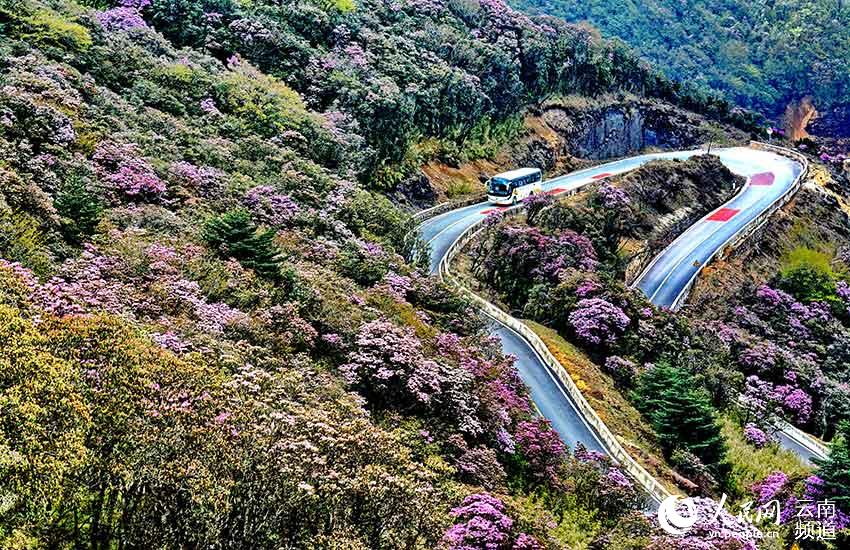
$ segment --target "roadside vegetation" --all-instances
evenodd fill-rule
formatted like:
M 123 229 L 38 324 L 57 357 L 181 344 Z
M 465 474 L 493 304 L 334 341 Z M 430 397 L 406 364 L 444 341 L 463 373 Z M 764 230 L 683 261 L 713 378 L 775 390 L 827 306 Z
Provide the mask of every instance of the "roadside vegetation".
M 294 2 L 210 0 L 0 0 L 0 412 L 0 548 L 201 548 L 416 549 L 667 548 L 670 543 L 642 513 L 645 498 L 614 462 L 581 448 L 569 449 L 535 411 L 511 357 L 504 356 L 470 303 L 411 262 L 413 219 L 389 198 L 399 181 L 433 157 L 452 162 L 488 155 L 517 136 L 523 110 L 559 93 L 636 93 L 688 106 L 714 119 L 753 130 L 758 117 L 688 92 L 642 63 L 628 49 L 561 21 L 523 17 L 498 0 L 302 0 Z M 641 377 L 646 364 L 668 360 L 683 385 L 696 381 L 681 406 L 699 405 L 692 418 L 712 436 L 718 432 L 704 373 L 683 370 L 689 329 L 681 319 L 631 300 L 618 278 L 624 269 L 613 232 L 641 232 L 613 214 L 628 197 L 607 186 L 580 217 L 540 202 L 540 227 L 504 235 L 532 245 L 543 239 L 557 254 L 536 250 L 546 261 L 541 284 L 513 287 L 541 312 L 555 304 L 564 314 L 557 327 L 595 359 L 616 354 L 617 384 L 663 402 L 679 399 Z M 686 463 L 719 479 L 726 466 L 722 452 L 688 440 Z M 584 272 L 593 274 L 579 301 L 555 292 L 563 284 L 584 284 Z M 529 262 L 510 276 L 524 284 L 538 276 Z M 658 445 L 672 461 L 679 449 L 672 434 Z M 644 418 L 660 435 L 671 420 L 646 413 Z M 498 286 L 513 284 L 496 264 L 488 275 Z M 839 466 L 824 488 L 832 494 L 841 483 Z M 717 521 L 736 532 L 744 527 L 730 516 Z M 582 280 L 560 281 L 567 269 Z
M 499 40 L 512 14 L 499 2 L 443 3 L 158 1 L 86 2 L 28 0 L 0 3 L 0 397 L 0 546 L 5 548 L 222 547 L 282 548 L 487 548 L 644 547 L 654 534 L 637 487 L 607 458 L 565 446 L 544 420 L 537 417 L 512 361 L 491 341 L 471 304 L 409 262 L 411 219 L 383 194 L 407 158 L 413 166 L 432 154 L 409 155 L 411 148 L 435 139 L 441 150 L 488 154 L 490 144 L 511 139 L 518 109 L 555 89 L 600 91 L 667 82 L 633 65 L 606 62 L 610 46 L 562 23 L 540 34 L 539 24 L 520 17 L 523 53 Z M 551 65 L 552 56 L 577 61 L 569 66 Z
M 689 319 L 686 313 L 673 313 L 653 307 L 639 291 L 626 288 L 623 278 L 627 261 L 621 244 L 675 208 L 649 208 L 644 197 L 665 192 L 667 204 L 677 204 L 676 193 L 687 193 L 687 187 L 652 186 L 654 170 L 691 172 L 688 162 L 661 166 L 650 165 L 568 199 L 529 198 L 524 216 L 504 218 L 493 213 L 481 238 L 470 246 L 469 273 L 517 314 L 546 326 L 531 324 L 571 373 L 592 404 L 623 438 L 650 438 L 644 449 L 657 449 L 677 473 L 668 477 L 690 494 L 719 497 L 724 491 L 737 503 L 756 496 L 767 503 L 759 488 L 783 476 L 782 493 L 794 499 L 828 498 L 843 501 L 849 487 L 844 481 L 826 484 L 818 480 L 843 462 L 843 430 L 848 392 L 843 382 L 848 362 L 840 350 L 847 330 L 846 263 L 832 255 L 802 247 L 789 251 L 774 281 L 741 294 L 732 306 L 710 319 Z M 780 418 L 828 440 L 833 439 L 830 459 L 812 471 L 802 466 L 797 458 L 779 449 L 774 437 Z M 576 352 L 566 352 L 574 343 L 600 367 L 577 367 Z M 723 195 L 706 195 L 699 207 L 714 208 Z M 840 531 L 847 526 L 843 510 L 828 524 Z M 608 396 L 617 391 L 631 402 L 626 408 Z M 639 411 L 642 419 L 636 422 L 622 409 Z M 728 190 L 736 185 L 730 174 Z M 560 342 L 553 329 L 569 342 Z

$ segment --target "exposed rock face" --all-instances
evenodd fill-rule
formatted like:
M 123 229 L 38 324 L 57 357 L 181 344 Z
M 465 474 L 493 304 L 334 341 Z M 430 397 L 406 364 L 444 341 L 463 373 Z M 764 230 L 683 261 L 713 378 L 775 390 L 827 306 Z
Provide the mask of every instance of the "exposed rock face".
M 596 160 L 625 156 L 648 147 L 670 148 L 674 149 L 696 146 L 706 139 L 701 127 L 703 119 L 696 114 L 685 112 L 668 105 L 646 100 L 628 100 L 596 108 L 582 109 L 557 105 L 548 105 L 543 113 L 544 121 L 566 139 L 571 153 L 578 157 Z
M 428 178 L 423 173 L 419 172 L 410 176 L 400 183 L 396 189 L 396 202 L 409 204 L 416 208 L 426 208 L 434 204 L 436 197 L 435 192 Z
M 398 202 L 421 208 L 452 195 L 446 191 L 450 185 L 462 182 L 471 193 L 482 194 L 482 182 L 497 172 L 521 166 L 540 167 L 548 178 L 587 166 L 589 162 L 631 155 L 651 147 L 669 149 L 693 148 L 709 141 L 710 130 L 704 117 L 658 101 L 635 97 L 590 99 L 576 96 L 548 103 L 528 113 L 525 119 L 526 133 L 520 138 L 505 146 L 494 159 L 473 161 L 459 166 L 450 166 L 443 162 L 433 161 L 423 167 L 423 177 L 410 177 L 395 190 Z M 723 128 L 730 141 L 745 142 L 749 136 L 735 129 Z
M 791 139 L 795 141 L 809 136 L 806 129 L 810 121 L 814 119 L 818 114 L 813 104 L 811 96 L 807 96 L 798 101 L 792 102 L 786 108 L 784 116 L 784 123 L 787 136 Z

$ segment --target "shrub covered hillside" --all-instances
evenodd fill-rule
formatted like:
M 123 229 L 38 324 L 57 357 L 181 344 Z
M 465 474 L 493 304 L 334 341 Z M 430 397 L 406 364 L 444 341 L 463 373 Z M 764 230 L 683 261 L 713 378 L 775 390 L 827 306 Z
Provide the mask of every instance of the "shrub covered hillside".
M 801 247 L 790 253 L 781 272 L 765 285 L 741 287 L 726 296 L 727 305 L 715 303 L 716 312 L 701 307 L 696 314 L 687 307 L 675 312 L 654 307 L 640 291 L 624 285 L 625 241 L 636 236 L 649 237 L 648 230 L 685 198 L 694 196 L 694 186 L 679 183 L 700 174 L 718 178 L 714 193 L 707 184 L 695 207 L 708 209 L 736 184 L 734 174 L 711 168 L 717 161 L 697 157 L 687 161 L 655 162 L 574 196 L 557 200 L 545 195 L 528 199 L 525 214 L 518 217 L 492 212 L 481 235 L 471 246 L 471 274 L 487 290 L 525 317 L 546 325 L 543 336 L 555 331 L 584 351 L 610 379 L 604 398 L 594 402 L 604 416 L 623 424 L 608 402 L 626 408 L 615 392 L 619 391 L 652 429 L 650 447 L 655 446 L 678 475 L 674 479 L 684 493 L 719 498 L 725 493 L 733 505 L 749 498 L 760 505 L 779 499 L 784 509 L 780 522 L 781 547 L 846 548 L 850 531 L 850 454 L 850 386 L 847 382 L 850 353 L 850 290 L 846 250 L 839 255 Z M 816 462 L 814 475 L 790 454 L 780 451 L 777 432 L 783 421 L 830 441 L 829 459 Z M 817 518 L 822 527 L 833 530 L 837 542 L 805 542 L 794 536 L 794 511 L 826 498 L 836 502 L 835 516 Z M 681 548 L 747 548 L 747 533 L 736 532 L 713 545 L 675 546 Z M 624 440 L 643 435 L 634 421 Z M 586 385 L 582 390 L 592 395 L 597 388 Z M 769 531 L 777 526 L 762 524 Z
M 846 106 L 850 92 L 850 31 L 847 26 L 850 15 L 850 4 L 839 0 L 788 0 L 777 2 L 766 0 L 723 0 L 719 2 L 655 0 L 648 2 L 629 0 L 512 0 L 510 4 L 533 13 L 544 13 L 574 22 L 586 20 L 611 37 L 619 37 L 665 70 L 667 75 L 699 87 L 719 90 L 738 104 L 775 115 L 780 114 L 788 103 L 812 93 L 817 108 L 827 114 L 836 106 Z M 834 111 L 847 128 L 846 109 Z
M 87 1 L 97 9 L 121 2 L 122 6 L 106 11 L 98 18 L 108 30 L 148 23 L 174 44 L 199 50 L 229 65 L 245 60 L 299 92 L 312 110 L 326 113 L 328 127 L 351 142 L 356 136 L 364 142 L 357 144 L 358 154 L 348 165 L 361 179 L 381 188 L 390 188 L 428 156 L 438 155 L 452 163 L 481 148 L 475 145 L 511 136 L 519 109 L 554 94 L 573 93 L 595 94 L 623 89 L 656 96 L 711 115 L 749 125 L 753 118 L 742 113 L 731 113 L 729 104 L 686 94 L 623 47 L 593 37 L 589 32 L 554 18 L 531 19 L 508 8 L 501 0 L 305 0 L 292 2 L 217 0 L 124 0 L 120 2 Z M 197 110 L 199 102 L 210 96 L 210 105 L 219 108 L 217 95 L 202 87 L 185 87 L 182 98 L 137 84 L 131 67 L 124 67 L 124 85 L 135 89 L 146 105 L 174 114 Z M 437 138 L 438 144 L 423 145 L 423 137 Z
M 396 166 L 421 135 L 437 136 L 457 145 L 483 136 L 525 102 L 562 88 L 664 85 L 623 54 L 561 23 L 550 27 L 511 15 L 500 2 L 315 2 L 141 1 L 76 3 L 56 0 L 0 1 L 0 545 L 4 548 L 562 548 L 594 544 L 598 548 L 643 548 L 654 534 L 634 484 L 602 456 L 566 446 L 534 411 L 512 363 L 487 336 L 469 304 L 403 260 L 410 246 L 408 217 L 363 183 L 385 182 L 386 166 Z

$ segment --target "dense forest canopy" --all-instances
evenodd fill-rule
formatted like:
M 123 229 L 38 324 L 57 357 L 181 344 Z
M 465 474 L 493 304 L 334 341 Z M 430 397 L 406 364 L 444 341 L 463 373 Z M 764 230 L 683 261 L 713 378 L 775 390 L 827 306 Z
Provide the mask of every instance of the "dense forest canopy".
M 244 59 L 301 93 L 310 109 L 327 113 L 338 131 L 361 136 L 366 140 L 357 157 L 359 175 L 386 189 L 403 176 L 399 167 L 422 136 L 442 139 L 452 151 L 485 139 L 498 131 L 498 126 L 527 106 L 556 94 L 573 93 L 594 95 L 617 90 L 660 97 L 719 118 L 732 120 L 732 106 L 709 94 L 698 94 L 666 79 L 658 70 L 641 61 L 623 43 L 606 41 L 589 30 L 552 17 L 530 18 L 509 8 L 503 1 L 447 0 L 315 0 L 295 2 L 216 0 L 132 0 L 142 18 L 176 45 L 200 50 L 228 64 Z M 753 122 L 738 112 L 734 120 L 746 126 Z M 104 2 L 88 1 L 99 7 Z M 109 25 L 124 24 L 118 19 Z
M 717 96 L 675 83 L 638 58 L 624 43 L 552 17 L 527 17 L 494 0 L 0 0 L 0 548 L 234 548 L 520 550 L 591 548 L 615 550 L 676 547 L 645 514 L 644 492 L 610 458 L 577 445 L 571 449 L 536 411 L 513 358 L 505 354 L 470 300 L 410 259 L 420 247 L 413 218 L 383 193 L 422 164 L 421 143 L 438 142 L 444 154 L 461 156 L 526 121 L 539 103 L 565 93 L 580 100 L 644 95 L 666 100 L 664 114 L 687 108 L 752 129 L 759 120 Z M 725 444 L 763 451 L 721 430 L 712 392 L 694 389 L 720 369 L 691 372 L 687 358 L 696 353 L 686 324 L 672 312 L 655 310 L 619 282 L 618 237 L 629 196 L 605 185 L 586 208 L 576 209 L 542 196 L 527 205 L 543 226 L 503 235 L 515 258 L 531 254 L 529 262 L 492 264 L 490 280 L 507 282 L 540 307 L 553 304 L 589 356 L 621 346 L 607 367 L 661 412 L 647 415 L 644 436 L 709 494 L 729 480 L 740 498 L 750 489 L 726 474 Z M 846 495 L 847 428 L 840 429 L 817 496 Z M 725 512 L 707 524 L 706 531 L 721 533 L 720 548 L 751 550 L 748 525 Z M 793 316 L 778 327 L 821 319 L 785 295 L 772 292 Z M 850 290 L 828 276 L 825 288 L 834 308 L 850 306 Z M 816 486 L 797 475 L 782 485 L 789 499 Z M 783 384 L 798 411 L 812 411 L 799 387 Z M 593 278 L 578 302 L 571 273 Z M 647 378 L 628 378 L 657 359 L 660 367 Z M 738 466 L 747 462 L 729 445 L 728 460 Z M 834 409 L 850 410 L 843 387 Z M 773 385 L 782 374 L 778 367 L 762 380 Z M 814 402 L 817 419 L 833 411 Z M 657 350 L 680 356 L 676 365 Z M 710 535 L 694 532 L 694 545 Z
M 511 5 L 527 11 L 562 17 L 571 22 L 588 21 L 608 36 L 621 38 L 673 78 L 724 92 L 734 103 L 773 115 L 780 113 L 789 102 L 810 94 L 814 96 L 816 107 L 822 110 L 850 101 L 850 3 L 842 0 L 719 0 L 710 2 L 699 0 L 684 2 L 669 0 L 510 0 Z

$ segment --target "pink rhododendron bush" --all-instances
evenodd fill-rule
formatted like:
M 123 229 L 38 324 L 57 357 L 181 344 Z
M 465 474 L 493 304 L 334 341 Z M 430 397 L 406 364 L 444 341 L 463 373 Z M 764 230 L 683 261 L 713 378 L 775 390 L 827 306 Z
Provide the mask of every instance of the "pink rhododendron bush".
M 514 52 L 498 39 L 515 15 L 501 2 L 484 3 L 474 19 L 455 17 L 444 2 L 331 2 L 247 3 L 141 0 L 72 3 L 28 0 L 0 8 L 0 364 L 0 547 L 69 547 L 436 548 L 498 544 L 522 550 L 562 546 L 559 526 L 583 514 L 592 540 L 643 506 L 643 497 L 630 479 L 603 457 L 583 460 L 537 415 L 511 357 L 505 356 L 470 302 L 411 262 L 416 241 L 410 216 L 382 193 L 415 138 L 454 136 L 459 125 L 501 124 L 527 97 L 518 89 L 490 96 L 506 71 L 515 71 Z M 387 25 L 421 24 L 424 17 L 467 45 L 476 60 L 464 70 L 436 57 L 426 32 L 373 33 Z M 575 264 L 591 270 L 597 262 L 588 239 L 572 234 L 557 238 L 542 277 L 550 280 Z M 586 33 L 560 23 L 549 28 L 522 17 L 523 27 L 562 35 L 586 51 L 610 47 L 585 40 Z M 553 52 L 564 45 L 553 37 L 542 39 Z M 380 52 L 406 52 L 394 61 Z
M 434 201 L 419 173 L 423 163 L 479 161 L 521 135 L 525 110 L 559 94 L 643 94 L 703 111 L 722 122 L 754 123 L 722 100 L 698 96 L 640 63 L 636 54 L 580 25 L 519 14 L 501 0 L 22 0 L 0 4 L 0 548 L 486 549 L 643 548 L 657 540 L 640 486 L 615 461 L 579 446 L 571 449 L 537 412 L 516 367 L 469 298 L 429 274 L 411 210 Z M 745 368 L 755 409 L 783 415 L 803 427 L 822 426 L 825 413 L 843 414 L 841 369 L 844 340 L 823 335 L 846 317 L 850 292 L 838 283 L 827 301 L 764 291 L 710 345 L 678 316 L 651 308 L 622 283 L 619 236 L 641 234 L 627 222 L 648 200 L 611 184 L 595 188 L 586 208 L 576 215 L 549 197 L 530 200 L 530 227 L 490 218 L 484 244 L 472 253 L 477 275 L 530 317 L 546 319 L 607 367 L 621 389 L 642 395 L 660 446 L 711 494 L 725 472 L 713 407 L 724 402 L 721 390 L 710 386 L 717 349 Z M 817 494 L 842 496 L 841 479 L 823 467 Z M 770 426 L 759 417 L 748 434 L 753 445 L 769 445 Z M 687 427 L 688 437 L 670 435 L 675 422 Z M 718 341 L 737 329 L 742 339 Z

